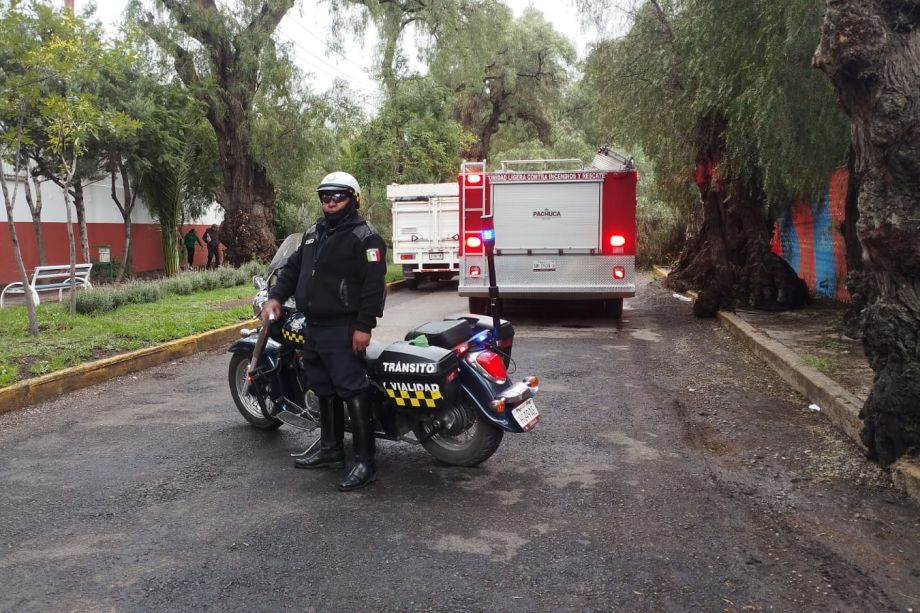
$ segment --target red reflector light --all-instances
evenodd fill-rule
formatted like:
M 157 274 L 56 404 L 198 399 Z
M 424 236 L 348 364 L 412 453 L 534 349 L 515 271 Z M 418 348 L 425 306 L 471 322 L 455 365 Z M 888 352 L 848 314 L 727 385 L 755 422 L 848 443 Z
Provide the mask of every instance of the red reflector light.
M 503 382 L 507 377 L 507 371 L 502 357 L 497 353 L 487 350 L 479 351 L 475 356 L 475 361 L 486 373 L 498 382 Z
M 477 174 L 471 174 L 467 175 L 467 183 L 470 184 L 479 184 L 481 181 L 481 175 Z
M 621 266 L 615 266 L 612 271 L 613 278 L 618 279 L 624 279 L 626 275 L 625 268 Z
M 466 246 L 472 249 L 476 249 L 482 246 L 482 239 L 478 236 L 473 235 L 466 238 Z
M 472 277 L 480 277 L 481 275 L 481 270 L 479 266 L 471 266 L 469 270 L 469 276 Z
M 459 374 L 459 369 L 453 369 L 447 376 L 445 381 L 449 383 L 457 378 Z
M 626 241 L 625 237 L 621 235 L 613 235 L 610 239 L 610 245 L 613 247 L 621 247 L 625 245 Z
M 414 255 L 412 254 L 400 254 L 400 260 L 410 260 L 414 259 Z

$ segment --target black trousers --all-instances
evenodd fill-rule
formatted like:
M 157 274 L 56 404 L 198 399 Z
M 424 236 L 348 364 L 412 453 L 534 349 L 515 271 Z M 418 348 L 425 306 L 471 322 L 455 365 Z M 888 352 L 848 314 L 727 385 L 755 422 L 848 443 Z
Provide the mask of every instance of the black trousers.
M 336 395 L 346 400 L 366 390 L 369 386 L 363 356 L 352 353 L 352 343 L 353 325 L 318 326 L 310 324 L 305 337 L 304 358 L 303 358 L 307 387 L 319 396 L 327 396 Z
M 215 267 L 219 267 L 221 264 L 219 250 L 215 248 L 208 247 L 208 251 L 206 268 L 211 268 L 212 260 L 213 259 Z
M 188 266 L 191 268 L 193 265 L 194 255 L 195 251 L 195 247 L 193 246 L 191 247 L 186 247 L 187 252 L 187 256 Z

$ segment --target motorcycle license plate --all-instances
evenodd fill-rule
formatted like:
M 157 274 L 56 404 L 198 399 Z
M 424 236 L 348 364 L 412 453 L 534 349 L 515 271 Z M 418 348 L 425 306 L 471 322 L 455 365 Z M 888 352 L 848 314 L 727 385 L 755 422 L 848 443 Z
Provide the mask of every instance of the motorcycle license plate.
M 444 252 L 429 252 L 428 255 L 430 260 L 443 260 L 444 258 Z
M 520 405 L 512 410 L 512 415 L 517 422 L 525 432 L 533 428 L 540 421 L 540 416 L 533 399 L 528 399 Z

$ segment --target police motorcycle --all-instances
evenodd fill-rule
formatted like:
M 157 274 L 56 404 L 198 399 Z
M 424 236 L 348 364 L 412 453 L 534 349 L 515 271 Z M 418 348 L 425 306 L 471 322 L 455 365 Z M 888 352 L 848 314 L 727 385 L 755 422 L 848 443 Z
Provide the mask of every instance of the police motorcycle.
M 388 343 L 372 340 L 365 355 L 371 390 L 376 438 L 420 444 L 434 457 L 448 465 L 475 466 L 485 461 L 497 450 L 505 432 L 528 432 L 541 420 L 533 399 L 539 388 L 538 377 L 530 376 L 515 382 L 508 377 L 515 329 L 498 315 L 493 263 L 490 269 L 492 317 L 469 314 L 460 314 L 421 324 L 408 332 L 403 341 Z M 320 421 L 317 397 L 306 389 L 301 359 L 307 323 L 291 299 L 283 305 L 280 318 L 254 330 L 242 329 L 241 338 L 230 346 L 229 385 L 236 408 L 253 427 L 270 431 L 284 425 L 308 431 L 318 428 Z M 253 312 L 258 318 L 276 274 L 299 245 L 301 235 L 293 234 L 284 241 L 268 267 L 266 276 L 252 279 L 258 291 L 253 301 Z M 309 449 L 291 456 L 304 457 L 319 443 L 318 438 Z M 352 432 L 347 410 L 344 431 Z

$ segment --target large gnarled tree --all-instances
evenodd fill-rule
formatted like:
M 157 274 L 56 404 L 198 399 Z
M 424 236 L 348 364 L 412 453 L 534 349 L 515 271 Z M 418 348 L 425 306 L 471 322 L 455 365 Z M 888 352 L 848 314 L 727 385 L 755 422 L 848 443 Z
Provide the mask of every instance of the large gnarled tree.
M 860 416 L 865 420 L 862 438 L 873 456 L 886 466 L 903 455 L 920 453 L 920 245 L 920 36 L 920 12 L 914 0 L 828 0 L 820 43 L 814 63 L 828 75 L 835 86 L 842 106 L 851 119 L 850 136 L 855 155 L 854 176 L 858 186 L 858 236 L 862 247 L 863 269 L 849 280 L 850 293 L 860 305 L 864 347 L 875 374 L 874 386 Z
M 701 296 L 693 307 L 698 316 L 713 316 L 719 307 L 746 306 L 769 309 L 794 308 L 807 301 L 807 288 L 784 261 L 770 252 L 771 219 L 798 198 L 811 195 L 823 187 L 832 168 L 846 162 L 846 120 L 834 106 L 832 92 L 809 65 L 821 17 L 820 7 L 812 0 L 643 0 L 639 4 L 627 36 L 600 44 L 590 58 L 587 73 L 597 92 L 596 105 L 610 129 L 612 140 L 626 146 L 638 146 L 654 160 L 658 176 L 673 184 L 675 201 L 686 197 L 688 187 L 696 187 L 696 203 L 692 205 L 685 247 L 667 284 L 679 290 L 697 289 Z
M 274 235 L 275 191 L 264 163 L 255 156 L 252 147 L 253 110 L 255 100 L 264 80 L 271 76 L 265 65 L 275 62 L 276 50 L 272 35 L 283 17 L 293 6 L 295 0 L 241 0 L 233 9 L 218 7 L 216 0 L 157 0 L 169 13 L 168 19 L 159 21 L 149 12 L 140 19 L 143 28 L 164 52 L 172 58 L 174 68 L 183 82 L 206 105 L 208 122 L 214 128 L 223 180 L 215 195 L 225 214 L 221 239 L 226 247 L 228 261 L 238 264 L 255 257 L 269 259 L 274 252 Z

